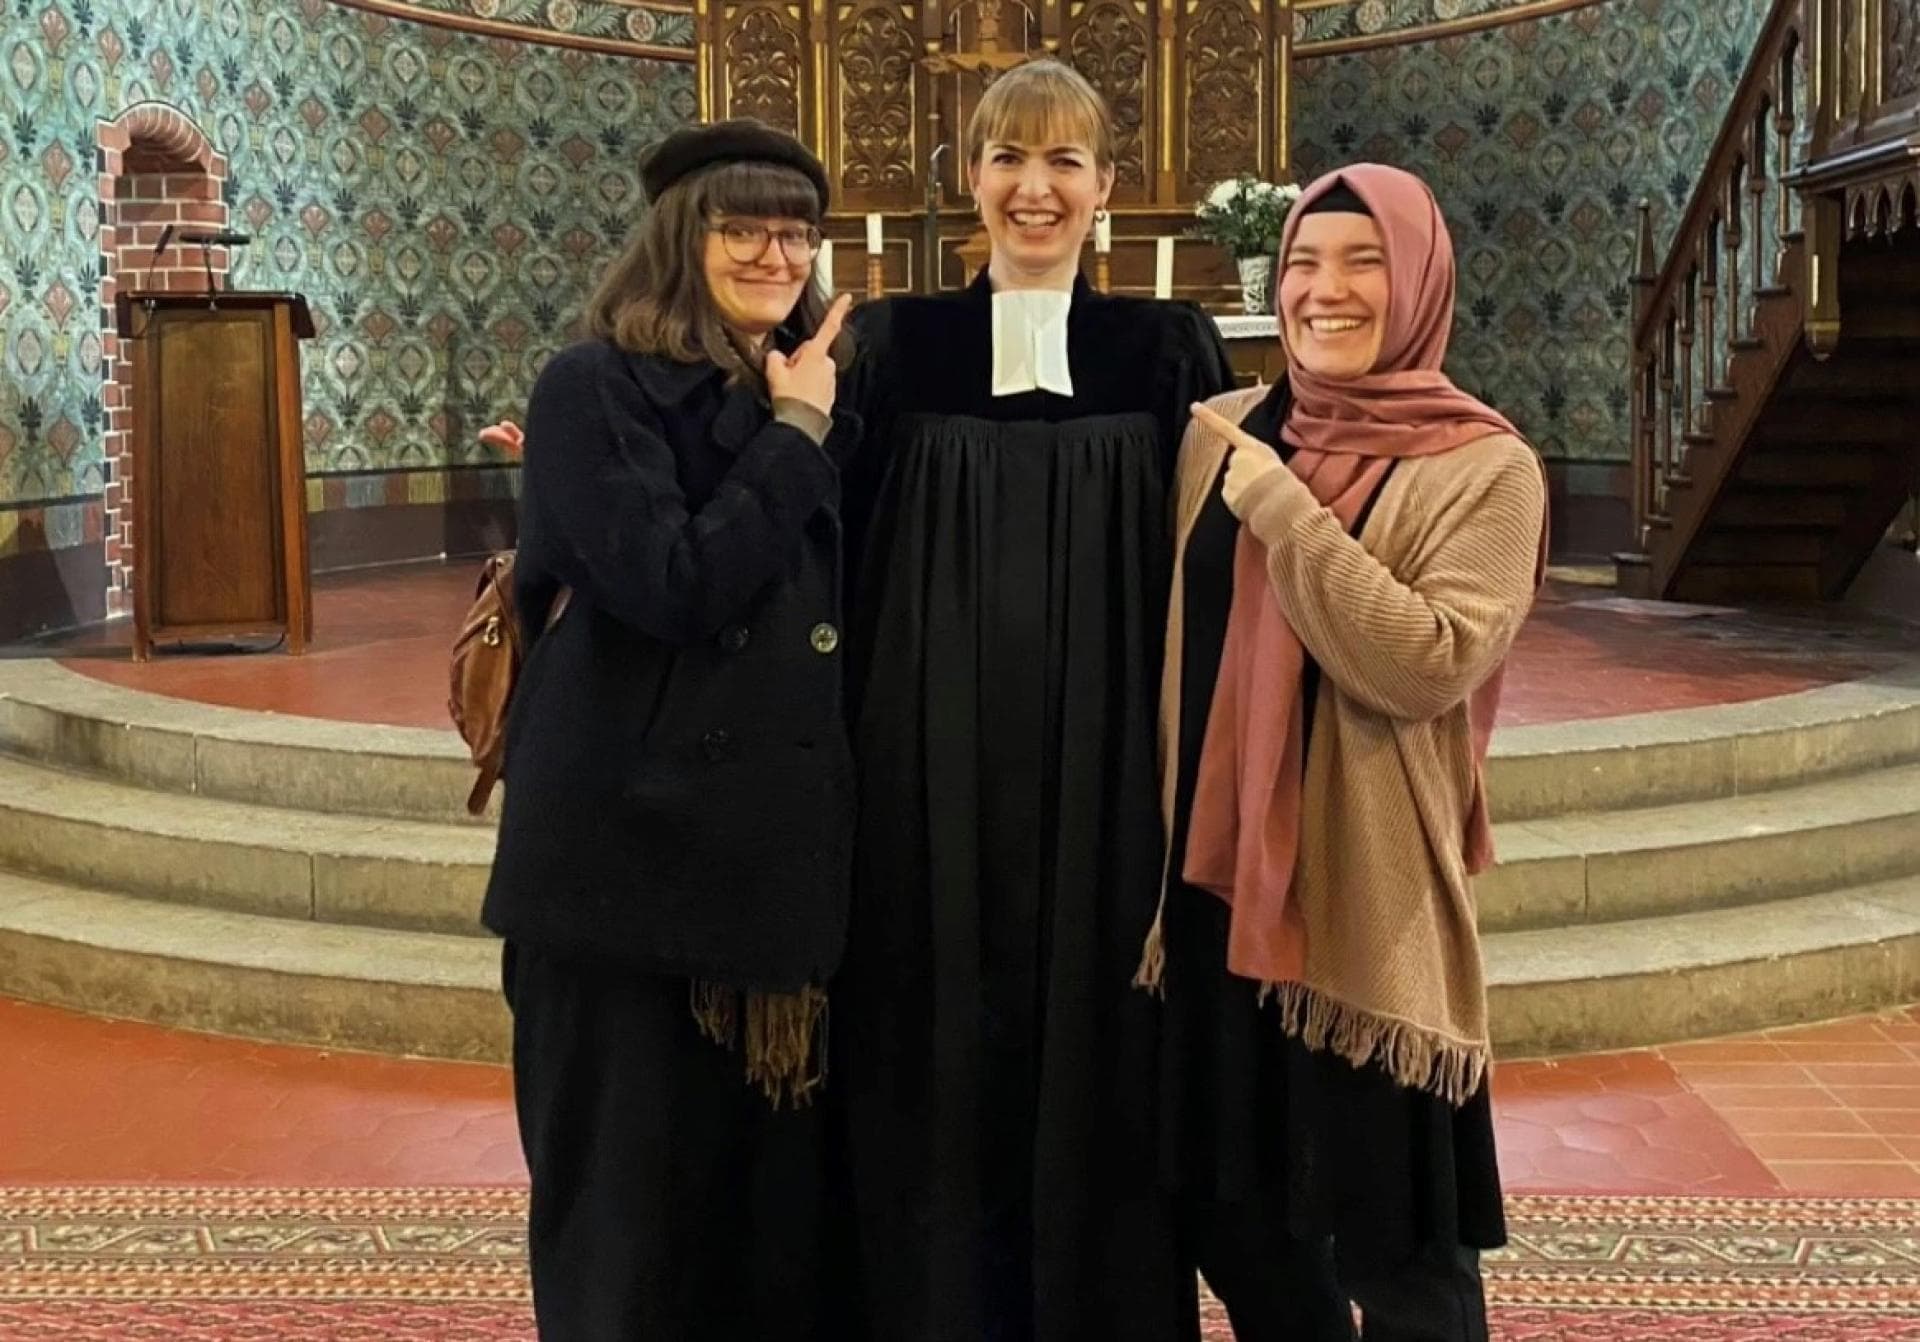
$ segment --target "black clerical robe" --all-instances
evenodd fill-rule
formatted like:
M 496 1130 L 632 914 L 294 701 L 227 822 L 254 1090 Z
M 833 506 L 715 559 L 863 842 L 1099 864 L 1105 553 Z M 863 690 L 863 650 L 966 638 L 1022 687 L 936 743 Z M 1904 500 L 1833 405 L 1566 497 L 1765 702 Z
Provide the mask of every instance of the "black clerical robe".
M 1169 1203 L 1156 1187 L 1153 1132 L 1156 1002 L 1129 986 L 1157 898 L 1162 852 L 1154 714 L 1170 568 L 1167 488 L 1189 405 L 1232 385 L 1224 347 L 1210 320 L 1194 306 L 1100 295 L 1079 284 L 1067 320 L 1072 394 L 992 395 L 991 293 L 984 279 L 956 296 L 898 298 L 857 310 L 858 363 L 841 394 L 867 423 L 866 446 L 844 480 L 853 579 L 852 722 L 861 803 L 850 948 L 833 1007 L 833 1101 L 844 1113 L 863 1316 L 882 1342 L 1163 1342 L 1194 1337 L 1191 1273 L 1180 1273 Z

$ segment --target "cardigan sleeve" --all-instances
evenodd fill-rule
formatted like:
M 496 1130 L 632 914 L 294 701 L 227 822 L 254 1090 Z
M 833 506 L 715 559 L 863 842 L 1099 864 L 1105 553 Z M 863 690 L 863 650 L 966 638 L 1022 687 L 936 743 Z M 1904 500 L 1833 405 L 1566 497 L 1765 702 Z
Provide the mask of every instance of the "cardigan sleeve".
M 741 448 L 729 472 L 698 511 L 690 510 L 660 414 L 639 386 L 589 345 L 556 355 L 536 382 L 529 407 L 524 489 L 552 542 L 549 547 L 558 577 L 612 617 L 655 638 L 674 643 L 692 643 L 715 633 L 786 567 L 807 519 L 833 496 L 837 471 L 819 445 L 799 427 L 770 418 Z
M 1242 517 L 1267 548 L 1269 580 L 1302 642 L 1341 690 L 1373 710 L 1405 721 L 1433 719 L 1467 699 L 1499 665 L 1530 609 L 1537 586 L 1546 501 L 1543 476 L 1530 447 L 1509 437 L 1495 458 L 1482 462 L 1460 487 L 1431 500 L 1423 529 L 1438 536 L 1414 572 L 1402 579 L 1356 540 L 1289 469 L 1275 469 L 1251 483 L 1240 501 Z

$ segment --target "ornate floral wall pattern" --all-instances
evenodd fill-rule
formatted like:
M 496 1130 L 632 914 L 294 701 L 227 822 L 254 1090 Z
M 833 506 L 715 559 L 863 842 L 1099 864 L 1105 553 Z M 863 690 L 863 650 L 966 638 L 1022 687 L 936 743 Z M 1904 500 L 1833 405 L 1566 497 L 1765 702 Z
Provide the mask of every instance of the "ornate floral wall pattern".
M 632 0 L 339 0 L 343 2 L 403 17 L 413 17 L 475 31 L 497 31 L 504 27 L 538 32 L 562 43 L 574 42 L 595 48 L 630 49 L 637 54 L 650 54 L 659 49 L 692 51 L 696 42 L 691 5 L 671 3 L 650 4 Z
M 1436 190 L 1453 232 L 1460 261 L 1459 321 L 1449 361 L 1451 373 L 1510 413 L 1547 457 L 1581 463 L 1614 463 L 1628 458 L 1626 347 L 1638 201 L 1651 199 L 1660 242 L 1688 198 L 1755 41 L 1766 7 L 1705 0 L 1607 0 L 1595 5 L 1435 40 L 1298 60 L 1294 88 L 1294 163 L 1301 181 L 1343 162 L 1369 160 L 1398 164 L 1422 175 Z
M 0 229 L 9 242 L 0 269 L 0 505 L 96 496 L 101 490 L 100 204 L 95 173 L 95 124 L 146 98 L 176 105 L 206 131 L 231 167 L 226 191 L 233 225 L 255 238 L 231 263 L 235 286 L 298 290 L 312 302 L 321 335 L 304 347 L 306 443 L 315 506 L 423 500 L 448 494 L 442 470 L 488 463 L 471 431 L 494 416 L 519 412 L 537 366 L 563 342 L 585 291 L 642 206 L 635 165 L 640 149 L 696 113 L 691 66 L 467 33 L 315 0 L 168 0 L 126 7 L 89 0 L 12 0 L 0 14 Z
M 1584 4 L 1605 3 L 1609 0 L 1295 0 L 1296 41 L 1304 46 L 1329 43 L 1436 35 L 1451 28 L 1563 10 Z

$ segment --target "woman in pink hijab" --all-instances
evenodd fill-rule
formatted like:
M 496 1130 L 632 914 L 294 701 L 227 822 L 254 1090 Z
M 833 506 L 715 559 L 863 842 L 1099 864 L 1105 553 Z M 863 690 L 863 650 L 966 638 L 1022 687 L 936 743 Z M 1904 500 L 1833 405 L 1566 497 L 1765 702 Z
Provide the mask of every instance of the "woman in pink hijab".
M 1363 163 L 1323 177 L 1303 193 L 1282 238 L 1277 306 L 1291 371 L 1282 385 L 1227 394 L 1197 409 L 1177 466 L 1175 577 L 1162 691 L 1163 791 L 1171 846 L 1160 914 L 1147 938 L 1140 981 L 1166 999 L 1161 1095 L 1162 1175 L 1181 1196 L 1191 1257 L 1228 1309 L 1239 1342 L 1352 1338 L 1356 1302 L 1367 1342 L 1484 1342 L 1487 1332 L 1477 1253 L 1506 1239 L 1489 1104 L 1486 998 L 1470 878 L 1492 859 L 1480 771 L 1509 645 L 1527 615 L 1543 570 L 1546 490 L 1537 457 L 1503 416 L 1455 386 L 1441 370 L 1454 315 L 1454 259 L 1447 227 L 1428 188 L 1398 169 Z

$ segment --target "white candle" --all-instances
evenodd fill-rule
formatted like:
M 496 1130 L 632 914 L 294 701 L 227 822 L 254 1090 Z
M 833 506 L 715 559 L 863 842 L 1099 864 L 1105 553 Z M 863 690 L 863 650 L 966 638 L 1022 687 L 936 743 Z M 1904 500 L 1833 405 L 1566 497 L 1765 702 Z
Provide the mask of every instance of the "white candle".
M 1173 276 L 1174 238 L 1167 236 L 1160 236 L 1156 241 L 1155 296 L 1160 299 L 1170 299 L 1173 293 Z
M 871 255 L 880 255 L 883 250 L 883 219 L 880 213 L 868 213 L 866 217 L 866 230 L 867 252 Z
M 816 278 L 823 292 L 830 297 L 835 293 L 833 273 L 833 243 L 831 239 L 822 238 L 815 260 L 815 272 Z
M 1094 229 L 1094 246 L 1096 253 L 1105 254 L 1110 252 L 1112 243 L 1111 230 L 1111 217 L 1103 214 L 1095 218 Z

